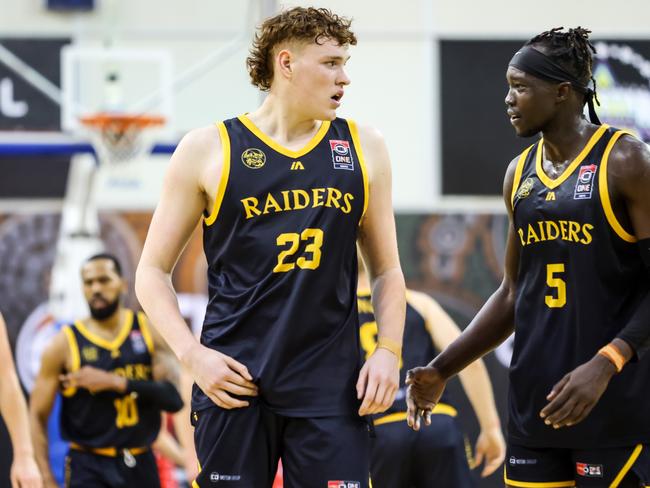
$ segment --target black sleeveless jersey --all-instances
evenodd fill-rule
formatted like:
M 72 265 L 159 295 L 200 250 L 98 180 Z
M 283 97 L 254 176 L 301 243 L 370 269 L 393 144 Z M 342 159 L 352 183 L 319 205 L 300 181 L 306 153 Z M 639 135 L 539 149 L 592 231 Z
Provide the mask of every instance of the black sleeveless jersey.
M 400 361 L 400 385 L 393 404 L 386 412 L 373 416 L 376 424 L 393 417 L 397 420 L 403 420 L 397 414 L 406 412 L 406 373 L 410 369 L 428 364 L 439 352 L 434 346 L 429 328 L 436 325 L 427 323 L 424 317 L 412 306 L 409 291 L 407 291 L 406 300 L 407 305 L 406 310 L 403 340 L 402 357 Z M 377 337 L 378 331 L 369 290 L 358 290 L 358 304 L 360 328 L 359 332 L 363 358 L 367 359 L 374 351 L 377 345 Z M 434 412 L 456 416 L 457 412 L 450 402 L 446 390 L 435 408 Z
M 556 430 L 544 424 L 538 413 L 547 403 L 546 396 L 564 375 L 593 357 L 599 349 L 615 338 L 631 317 L 648 291 L 644 268 L 633 236 L 629 232 L 629 222 L 619 222 L 613 211 L 607 179 L 607 167 L 610 150 L 624 132 L 602 125 L 575 159 L 559 177 L 552 179 L 542 171 L 542 140 L 534 144 L 521 155 L 515 173 L 512 194 L 514 229 L 521 244 L 515 308 L 515 341 L 510 373 L 509 414 L 509 435 L 512 441 L 525 446 L 571 448 L 627 446 L 650 440 L 650 361 L 629 364 L 615 377 L 590 415 L 576 426 Z
M 224 151 L 223 170 L 212 213 L 203 223 L 204 249 L 208 264 L 209 299 L 201 337 L 201 343 L 234 358 L 246 366 L 259 387 L 259 400 L 277 413 L 299 416 L 318 416 L 348 414 L 358 409 L 355 388 L 360 364 L 357 327 L 356 290 L 357 271 L 356 248 L 357 230 L 367 205 L 367 178 L 355 123 L 344 120 L 324 121 L 311 141 L 300 151 L 288 150 L 265 135 L 245 115 L 218 124 Z M 192 407 L 196 410 L 215 405 L 195 384 Z
M 120 394 L 108 391 L 91 394 L 88 390 L 81 388 L 70 388 L 62 392 L 61 430 L 64 439 L 88 448 L 104 448 L 111 447 L 120 448 L 149 446 L 156 438 L 160 429 L 161 411 L 149 403 L 141 401 L 135 394 Z M 113 341 L 108 341 L 92 333 L 79 321 L 63 328 L 70 348 L 73 372 L 84 366 L 90 366 L 117 374 L 128 379 L 139 380 L 152 380 L 152 361 L 153 343 L 144 314 L 127 310 L 125 323 Z

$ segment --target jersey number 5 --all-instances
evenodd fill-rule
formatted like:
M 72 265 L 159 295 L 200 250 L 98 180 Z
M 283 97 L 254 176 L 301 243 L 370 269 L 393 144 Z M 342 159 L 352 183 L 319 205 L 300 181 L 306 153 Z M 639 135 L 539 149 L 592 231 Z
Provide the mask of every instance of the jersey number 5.
M 289 245 L 289 247 L 279 253 L 277 265 L 273 268 L 273 273 L 287 272 L 294 269 L 296 265 L 301 269 L 309 269 L 313 270 L 319 267 L 321 259 L 321 249 L 323 242 L 324 233 L 321 229 L 311 228 L 306 228 L 301 234 L 295 233 L 284 233 L 279 235 L 275 241 L 278 247 Z M 298 257 L 294 262 L 289 259 L 295 255 L 299 248 L 301 240 L 309 243 L 305 246 L 304 253 L 312 254 L 309 259 L 304 256 Z
M 562 308 L 566 303 L 566 282 L 561 278 L 557 277 L 557 275 L 565 271 L 565 267 L 563 263 L 557 263 L 555 264 L 547 264 L 547 277 L 546 282 L 549 287 L 556 290 L 556 298 L 552 295 L 545 295 L 545 304 L 550 308 Z

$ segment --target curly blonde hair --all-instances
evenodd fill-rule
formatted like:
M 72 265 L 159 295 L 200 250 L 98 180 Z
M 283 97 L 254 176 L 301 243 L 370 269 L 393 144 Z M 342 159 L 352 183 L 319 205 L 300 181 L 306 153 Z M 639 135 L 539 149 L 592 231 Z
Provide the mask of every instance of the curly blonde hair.
M 273 77 L 273 69 L 272 56 L 274 47 L 287 40 L 296 40 L 321 44 L 327 40 L 334 40 L 340 45 L 356 45 L 357 40 L 354 34 L 350 29 L 351 19 L 339 16 L 324 8 L 302 7 L 294 7 L 264 21 L 256 33 L 250 53 L 246 60 L 246 64 L 253 84 L 263 91 L 269 91 Z

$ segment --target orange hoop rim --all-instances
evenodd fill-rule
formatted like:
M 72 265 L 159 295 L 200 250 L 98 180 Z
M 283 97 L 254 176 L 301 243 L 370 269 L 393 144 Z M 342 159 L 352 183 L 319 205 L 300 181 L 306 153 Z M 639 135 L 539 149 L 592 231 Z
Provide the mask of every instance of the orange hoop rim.
M 102 131 L 110 127 L 111 129 L 124 130 L 128 128 L 144 129 L 150 127 L 160 126 L 165 124 L 166 118 L 159 115 L 119 113 L 100 112 L 95 114 L 83 116 L 79 119 L 82 124 L 90 128 Z

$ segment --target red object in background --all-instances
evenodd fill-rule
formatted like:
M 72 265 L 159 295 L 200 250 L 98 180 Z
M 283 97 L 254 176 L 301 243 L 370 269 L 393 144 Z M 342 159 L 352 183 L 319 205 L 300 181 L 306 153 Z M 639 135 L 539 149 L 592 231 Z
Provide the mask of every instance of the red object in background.
M 283 488 L 283 470 L 281 460 L 278 465 L 278 469 L 276 475 L 272 488 Z
M 158 468 L 159 475 L 161 483 L 161 488 L 180 488 L 175 478 L 174 473 L 175 466 L 170 460 L 163 456 L 158 452 L 154 451 L 155 456 Z

